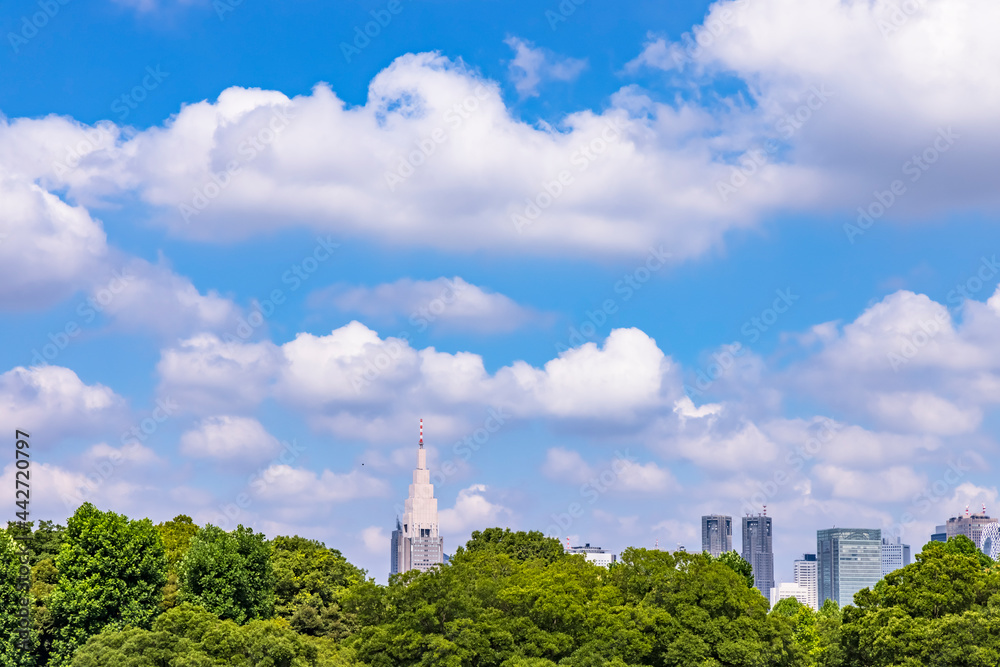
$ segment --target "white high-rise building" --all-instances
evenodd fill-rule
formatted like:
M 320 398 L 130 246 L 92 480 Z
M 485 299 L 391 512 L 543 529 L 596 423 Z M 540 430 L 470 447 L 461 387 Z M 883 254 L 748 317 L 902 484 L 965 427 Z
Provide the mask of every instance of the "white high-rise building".
M 585 560 L 596 565 L 607 567 L 616 562 L 616 555 L 599 547 L 593 547 L 587 542 L 584 546 L 566 547 L 566 552 L 572 554 L 581 554 L 585 556 Z
M 770 603 L 772 609 L 781 600 L 791 597 L 796 598 L 799 602 L 805 606 L 810 606 L 809 599 L 809 594 L 805 586 L 795 583 L 779 583 L 778 586 L 770 589 Z
M 910 545 L 903 544 L 900 537 L 890 538 L 882 537 L 882 576 L 883 576 L 910 564 Z
M 426 452 L 423 441 L 423 423 L 420 419 L 420 437 L 417 458 L 417 466 L 413 473 L 413 483 L 409 485 L 409 495 L 405 502 L 404 513 L 401 519 L 397 518 L 396 529 L 392 532 L 391 549 L 391 574 L 406 572 L 413 569 L 427 571 L 444 560 L 443 539 L 439 532 L 437 501 L 434 497 L 429 471 L 426 465 Z
M 817 560 L 815 554 L 804 554 L 802 559 L 794 561 L 794 582 L 804 588 L 806 592 L 806 600 L 802 603 L 818 611 L 817 567 Z

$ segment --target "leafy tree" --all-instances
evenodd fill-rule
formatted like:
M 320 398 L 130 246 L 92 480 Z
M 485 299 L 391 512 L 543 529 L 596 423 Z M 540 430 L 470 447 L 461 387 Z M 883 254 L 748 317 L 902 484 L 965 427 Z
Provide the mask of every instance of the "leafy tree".
M 718 562 L 728 567 L 738 574 L 744 577 L 745 580 L 750 588 L 754 588 L 754 581 L 752 565 L 740 556 L 735 550 L 722 553 L 714 559 Z
M 179 566 L 190 545 L 191 540 L 198 531 L 198 527 L 188 515 L 179 515 L 170 521 L 159 524 L 156 527 L 163 541 L 166 552 L 168 566 L 167 577 L 167 582 L 164 588 L 164 597 L 161 605 L 164 610 L 176 606 L 179 587 Z
M 50 521 L 43 520 L 39 522 L 37 529 L 34 525 L 34 521 L 13 523 L 8 526 L 7 531 L 14 539 L 26 539 L 29 546 L 29 565 L 33 567 L 39 562 L 47 558 L 53 559 L 58 555 L 64 536 L 65 528 Z
M 864 589 L 854 596 L 855 605 L 843 609 L 840 641 L 845 665 L 885 666 L 900 665 L 984 666 L 1000 664 L 1000 569 L 993 566 L 992 561 L 978 552 L 971 540 L 961 535 L 945 543 L 931 542 L 917 556 L 915 562 L 889 574 L 872 589 Z
M 60 552 L 54 561 L 60 577 L 48 600 L 48 606 L 55 632 L 51 665 L 67 665 L 74 650 L 105 627 L 120 628 L 128 625 L 147 628 L 158 613 L 165 577 L 166 561 L 162 540 L 149 519 L 132 521 L 123 515 L 100 511 L 90 503 L 83 503 L 69 520 Z
M 338 648 L 332 641 L 299 636 L 282 619 L 253 621 L 241 626 L 230 620 L 223 620 L 201 608 L 185 603 L 167 611 L 157 618 L 150 630 L 132 628 L 106 631 L 91 638 L 74 656 L 72 667 L 106 667 L 110 665 L 127 665 L 137 667 L 215 667 L 219 665 L 236 665 L 248 667 L 351 667 L 358 664 L 349 650 Z
M 22 639 L 19 633 L 20 622 L 22 617 L 22 607 L 25 591 L 18 587 L 21 574 L 21 547 L 9 534 L 7 530 L 0 530 L 0 665 L 31 665 L 29 658 L 32 651 L 22 648 L 21 643 Z M 33 646 L 36 639 L 30 636 L 26 638 Z
M 227 532 L 216 526 L 209 525 L 198 530 L 181 562 L 179 570 L 180 586 L 178 601 L 194 603 L 225 619 L 230 619 L 241 625 L 253 619 L 267 619 L 273 617 L 275 598 L 275 579 L 271 562 L 272 548 L 263 535 L 241 525 L 231 532 Z
M 486 552 L 503 553 L 519 561 L 538 558 L 551 562 L 565 555 L 565 551 L 557 539 L 544 536 L 540 531 L 522 532 L 497 527 L 473 532 L 470 539 L 464 547 L 457 547 L 456 558 L 466 553 Z
M 338 550 L 326 548 L 323 543 L 296 536 L 275 538 L 271 543 L 273 550 L 272 562 L 275 575 L 276 614 L 289 620 L 294 629 L 304 634 L 341 639 L 351 632 L 352 619 L 341 611 L 340 597 L 347 588 L 364 580 L 365 572 L 350 564 Z

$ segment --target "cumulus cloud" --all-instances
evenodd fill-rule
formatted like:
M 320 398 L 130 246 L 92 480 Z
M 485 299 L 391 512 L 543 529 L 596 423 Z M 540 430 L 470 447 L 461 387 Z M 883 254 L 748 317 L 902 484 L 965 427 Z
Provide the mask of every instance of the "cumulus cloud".
M 257 343 L 227 342 L 212 334 L 203 334 L 180 342 L 177 346 L 163 350 L 157 369 L 160 379 L 160 394 L 174 398 L 183 410 L 205 414 L 243 410 L 255 407 L 268 395 L 271 380 L 279 368 L 281 356 L 277 347 L 269 342 Z
M 523 97 L 537 96 L 539 86 L 545 81 L 574 81 L 587 67 L 587 60 L 559 56 L 546 49 L 534 47 L 531 43 L 516 37 L 508 37 L 504 43 L 515 51 L 515 56 L 509 65 L 509 75 L 518 93 Z
M 465 533 L 471 530 L 478 530 L 505 523 L 511 516 L 511 510 L 499 504 L 491 502 L 486 498 L 487 486 L 480 484 L 475 484 L 460 491 L 453 507 L 439 511 L 439 520 L 442 532 L 450 534 Z
M 342 311 L 358 313 L 377 320 L 388 321 L 403 318 L 418 332 L 432 326 L 455 330 L 468 330 L 484 333 L 506 333 L 539 319 L 539 314 L 518 304 L 506 296 L 471 284 L 457 276 L 450 279 L 444 277 L 428 281 L 405 279 L 372 287 L 338 285 L 313 294 L 311 300 L 315 307 L 330 302 Z
M 552 479 L 579 484 L 591 483 L 598 489 L 605 488 L 617 492 L 662 493 L 678 490 L 678 485 L 670 471 L 659 467 L 654 461 L 641 464 L 631 459 L 630 455 L 623 453 L 621 457 L 596 466 L 586 463 L 578 452 L 561 448 L 549 448 L 541 471 Z
M 253 418 L 228 416 L 215 416 L 200 421 L 195 428 L 184 433 L 180 439 L 180 450 L 182 454 L 195 458 L 207 458 L 232 461 L 249 461 L 262 460 L 272 456 L 280 450 L 281 446 L 278 440 L 268 432 L 260 422 Z
M 259 485 L 258 496 L 270 502 L 279 502 L 291 507 L 314 506 L 319 503 L 333 502 L 340 503 L 358 499 L 387 496 L 389 489 L 385 481 L 356 470 L 348 473 L 336 473 L 325 469 L 320 473 L 283 464 L 274 464 L 262 472 L 261 477 L 266 483 Z
M 41 366 L 31 368 L 17 367 L 0 375 L 0 423 L 8 425 L 12 432 L 15 428 L 39 435 L 40 442 L 51 442 L 57 437 L 97 432 L 111 425 L 125 423 L 128 412 L 125 400 L 109 388 L 100 384 L 86 385 L 73 370 L 57 366 Z
M 108 251 L 104 229 L 83 207 L 71 205 L 33 183 L 13 179 L 5 174 L 5 164 L 0 164 L 0 198 L 4 203 L 0 218 L 0 307 L 24 309 L 48 305 L 77 291 L 87 289 L 92 283 L 92 276 L 104 263 Z
M 389 551 L 390 545 L 390 537 L 386 531 L 381 527 L 377 526 L 371 526 L 366 528 L 362 531 L 360 536 L 365 548 L 369 553 L 374 554 L 383 555 Z

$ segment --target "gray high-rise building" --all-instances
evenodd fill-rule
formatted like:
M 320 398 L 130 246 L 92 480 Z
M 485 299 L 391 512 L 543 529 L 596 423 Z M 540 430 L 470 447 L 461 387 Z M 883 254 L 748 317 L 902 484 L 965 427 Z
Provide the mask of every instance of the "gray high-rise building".
M 982 536 L 984 529 L 990 525 L 998 522 L 998 518 L 992 518 L 986 515 L 985 505 L 981 514 L 974 513 L 970 516 L 968 508 L 966 508 L 965 516 L 954 517 L 949 519 L 946 525 L 946 539 L 949 540 L 958 535 L 964 535 L 974 542 L 978 550 L 982 548 Z
M 910 545 L 903 544 L 900 537 L 890 538 L 883 537 L 881 558 L 882 568 L 882 576 L 899 569 L 910 564 Z
M 716 557 L 721 554 L 732 550 L 732 516 L 712 514 L 714 515 L 702 515 L 702 550 Z
M 947 525 L 937 525 L 934 532 L 931 536 L 931 541 L 935 541 L 946 542 L 948 538 L 947 537 Z
M 818 589 L 818 601 L 820 606 L 828 599 L 832 599 L 842 606 L 853 603 L 854 594 L 863 589 L 873 587 L 882 577 L 881 551 L 882 547 L 881 529 L 834 528 L 817 531 Z
M 433 494 L 433 486 L 430 481 L 430 473 L 426 465 L 426 452 L 423 441 L 423 425 L 420 419 L 420 436 L 417 461 L 417 466 L 413 473 L 413 482 L 409 487 L 409 493 L 405 503 L 402 519 L 397 518 L 396 529 L 392 532 L 390 561 L 392 574 L 408 571 L 414 569 L 425 571 L 444 561 L 443 538 L 439 533 L 437 501 Z
M 772 539 L 772 527 L 771 518 L 764 515 L 744 516 L 742 520 L 742 557 L 752 566 L 755 588 L 767 597 L 774 586 Z

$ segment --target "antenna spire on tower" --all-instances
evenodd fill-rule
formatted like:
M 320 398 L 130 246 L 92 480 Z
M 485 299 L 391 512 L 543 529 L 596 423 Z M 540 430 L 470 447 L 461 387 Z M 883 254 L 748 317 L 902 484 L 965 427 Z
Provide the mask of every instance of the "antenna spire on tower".
M 419 421 L 419 445 L 422 449 L 424 443 L 423 442 L 423 422 L 422 417 Z

